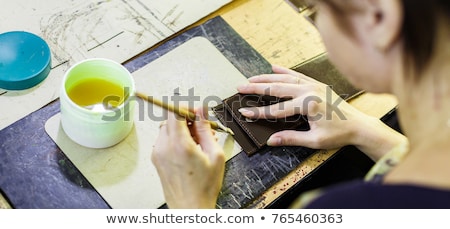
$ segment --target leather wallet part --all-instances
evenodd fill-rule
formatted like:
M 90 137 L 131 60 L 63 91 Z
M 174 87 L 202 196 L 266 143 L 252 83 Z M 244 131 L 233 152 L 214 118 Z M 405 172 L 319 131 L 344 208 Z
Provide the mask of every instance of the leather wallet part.
M 238 142 L 241 147 L 243 151 L 249 155 L 256 153 L 259 148 L 254 144 L 253 140 L 249 137 L 248 133 L 243 130 L 233 119 L 233 117 L 229 111 L 225 108 L 223 103 L 217 106 L 212 108 L 212 109 L 216 116 L 222 123 L 224 125 L 231 129 L 234 133 L 234 139 Z
M 255 120 L 249 119 L 240 114 L 239 109 L 245 107 L 257 107 L 268 106 L 274 104 L 280 104 L 281 99 L 271 96 L 250 95 L 236 94 L 233 96 L 224 100 L 224 106 L 231 115 L 234 122 L 238 124 L 241 129 L 247 134 L 257 148 L 265 146 L 267 141 L 272 134 L 284 130 L 296 130 L 302 123 L 306 123 L 305 119 L 300 115 L 296 115 L 288 117 L 273 119 L 261 119 Z

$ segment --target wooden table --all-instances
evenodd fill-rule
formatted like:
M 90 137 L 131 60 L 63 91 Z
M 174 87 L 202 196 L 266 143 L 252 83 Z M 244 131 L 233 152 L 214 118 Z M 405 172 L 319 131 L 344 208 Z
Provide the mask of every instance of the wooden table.
M 220 9 L 216 12 L 201 20 L 187 29 L 200 24 L 218 15 L 222 16 L 236 31 L 266 59 L 271 63 L 289 67 L 293 67 L 306 60 L 326 51 L 317 31 L 302 15 L 294 10 L 283 0 L 236 0 Z M 338 150 L 330 150 L 328 151 L 321 151 L 313 155 L 299 166 L 287 176 L 269 189 L 264 194 L 264 201 L 259 203 L 254 207 L 262 207 L 273 201 L 320 165 L 334 154 Z M 396 106 L 397 102 L 393 96 L 387 95 L 377 95 L 366 93 L 351 101 L 351 104 L 362 111 L 370 115 L 380 118 Z M 5 202 L 0 194 L 0 208 L 8 207 L 8 204 L 1 204 Z

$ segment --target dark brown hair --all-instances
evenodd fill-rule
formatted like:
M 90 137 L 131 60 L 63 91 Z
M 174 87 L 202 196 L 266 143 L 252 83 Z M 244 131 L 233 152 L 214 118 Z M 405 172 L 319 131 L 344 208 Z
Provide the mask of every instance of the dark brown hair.
M 435 49 L 435 45 L 439 35 L 437 30 L 438 28 L 439 20 L 443 20 L 447 23 L 449 22 L 450 10 L 450 0 L 430 0 L 426 1 L 420 0 L 403 0 L 403 5 L 404 17 L 402 31 L 402 35 L 404 42 L 404 52 L 409 59 L 405 60 L 408 67 L 412 65 L 416 73 L 415 76 L 421 73 L 430 61 Z
M 450 21 L 450 0 L 430 0 L 426 1 L 420 0 L 401 0 L 404 14 L 403 19 L 403 23 L 401 31 L 401 36 L 404 43 L 404 53 L 406 54 L 405 65 L 408 71 L 412 69 L 414 73 L 415 80 L 419 80 L 416 77 L 422 73 L 429 63 L 435 50 L 435 45 L 438 38 L 438 27 L 440 20 L 444 20 L 448 25 Z M 348 32 L 351 32 L 348 23 L 341 17 L 347 12 L 351 12 L 351 9 L 343 9 L 349 6 L 349 2 L 347 0 L 343 1 L 333 0 L 316 0 L 315 2 L 319 1 L 329 5 L 332 10 L 339 16 L 338 25 Z

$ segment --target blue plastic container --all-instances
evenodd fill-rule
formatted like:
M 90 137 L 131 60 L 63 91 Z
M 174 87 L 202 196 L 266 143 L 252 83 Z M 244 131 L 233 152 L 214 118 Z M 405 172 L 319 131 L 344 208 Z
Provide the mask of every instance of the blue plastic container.
M 22 90 L 30 88 L 42 82 L 49 74 L 51 67 L 51 54 L 48 44 L 43 39 L 36 35 L 28 32 L 18 31 L 13 31 L 1 34 L 0 35 L 0 88 L 8 90 Z

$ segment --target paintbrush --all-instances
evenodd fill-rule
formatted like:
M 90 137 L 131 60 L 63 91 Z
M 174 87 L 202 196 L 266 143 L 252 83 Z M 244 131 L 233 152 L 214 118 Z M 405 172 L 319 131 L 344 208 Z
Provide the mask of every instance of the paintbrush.
M 185 118 L 190 121 L 194 121 L 196 119 L 196 115 L 192 112 L 187 109 L 182 108 L 180 107 L 176 107 L 171 104 L 165 103 L 151 96 L 146 96 L 148 95 L 139 92 L 135 92 L 135 95 L 140 98 L 150 103 L 158 106 L 167 110 L 175 113 Z M 209 121 L 211 128 L 215 130 L 227 133 L 234 135 L 234 133 L 231 129 L 226 127 L 222 124 L 219 122 Z

